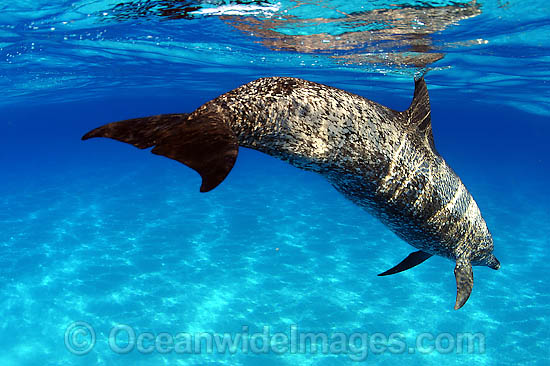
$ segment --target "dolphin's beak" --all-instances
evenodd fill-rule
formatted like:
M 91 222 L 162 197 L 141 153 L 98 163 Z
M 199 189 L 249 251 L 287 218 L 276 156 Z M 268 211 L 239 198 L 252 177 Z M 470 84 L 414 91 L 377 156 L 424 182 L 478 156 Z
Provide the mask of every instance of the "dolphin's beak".
M 487 261 L 487 266 L 495 270 L 498 270 L 500 267 L 500 263 L 498 259 L 492 254 L 491 255 Z

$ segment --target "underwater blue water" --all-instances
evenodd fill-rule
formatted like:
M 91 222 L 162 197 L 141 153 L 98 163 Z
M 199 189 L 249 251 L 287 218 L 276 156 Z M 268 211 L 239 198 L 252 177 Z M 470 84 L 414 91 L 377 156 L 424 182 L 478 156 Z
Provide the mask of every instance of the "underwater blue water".
M 415 2 L 395 1 L 236 2 L 220 1 L 66 1 L 24 1 L 0 3 L 0 71 L 2 132 L 0 136 L 0 365 L 7 365 L 399 365 L 550 365 L 550 241 L 549 143 L 550 127 L 550 7 L 544 1 Z M 455 296 L 454 263 L 437 256 L 404 273 L 383 278 L 375 275 L 398 263 L 413 250 L 378 221 L 335 191 L 324 179 L 252 150 L 241 149 L 234 169 L 220 186 L 207 194 L 199 193 L 200 176 L 180 163 L 110 140 L 79 141 L 84 132 L 108 122 L 161 113 L 189 112 L 218 95 L 260 76 L 290 75 L 340 87 L 399 110 L 406 109 L 412 97 L 414 75 L 425 70 L 430 91 L 435 146 L 472 192 L 492 233 L 501 270 L 474 266 L 475 285 L 471 298 L 461 310 L 452 310 Z M 180 352 L 161 342 L 179 334 L 261 334 L 266 326 L 291 338 L 293 330 L 326 334 L 363 335 L 348 352 L 290 352 L 252 350 Z M 394 333 L 407 346 L 403 350 L 363 343 L 374 334 L 387 339 Z M 483 340 L 470 352 L 452 344 L 460 334 L 475 334 Z M 135 347 L 123 353 L 129 327 L 136 334 Z M 113 329 L 121 329 L 115 345 L 108 343 Z M 454 12 L 471 11 L 458 19 Z M 436 53 L 443 58 L 426 61 Z

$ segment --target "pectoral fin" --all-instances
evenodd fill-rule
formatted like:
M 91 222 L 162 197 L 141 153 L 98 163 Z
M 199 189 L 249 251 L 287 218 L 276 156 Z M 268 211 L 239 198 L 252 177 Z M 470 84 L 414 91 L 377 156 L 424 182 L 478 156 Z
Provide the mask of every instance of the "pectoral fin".
M 410 254 L 402 261 L 397 265 L 390 269 L 382 273 L 378 274 L 378 276 L 384 276 L 393 274 L 401 272 L 409 269 L 420 264 L 432 256 L 431 254 L 421 251 L 417 251 Z
M 464 305 L 468 299 L 471 293 L 473 286 L 473 272 L 471 263 L 468 259 L 462 258 L 458 258 L 456 264 L 454 272 L 456 277 L 457 291 L 456 302 L 454 308 L 456 310 L 460 309 Z

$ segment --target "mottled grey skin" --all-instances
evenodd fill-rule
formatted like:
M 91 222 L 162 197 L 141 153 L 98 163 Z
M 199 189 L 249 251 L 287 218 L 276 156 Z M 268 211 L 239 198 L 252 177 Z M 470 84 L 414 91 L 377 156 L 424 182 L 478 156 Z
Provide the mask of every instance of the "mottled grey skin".
M 476 203 L 459 178 L 434 148 L 430 125 L 420 133 L 412 126 L 407 112 L 398 112 L 351 93 L 300 79 L 280 77 L 259 79 L 225 94 L 201 106 L 191 116 L 213 110 L 223 116 L 237 136 L 240 146 L 251 148 L 281 159 L 297 167 L 321 173 L 344 195 L 379 218 L 406 242 L 423 251 L 455 260 L 467 253 L 473 265 L 486 265 L 493 249 L 492 239 Z
M 151 126 L 170 116 L 171 121 L 164 130 L 173 129 L 173 118 L 183 118 L 182 126 L 200 126 L 199 121 L 209 120 L 218 127 L 215 136 L 233 133 L 239 146 L 255 149 L 288 162 L 294 166 L 321 174 L 342 194 L 377 217 L 401 238 L 419 250 L 383 275 L 395 273 L 411 268 L 435 254 L 456 261 L 457 297 L 455 308 L 460 308 L 469 297 L 473 284 L 472 265 L 485 265 L 498 270 L 499 264 L 493 253 L 493 240 L 476 203 L 459 178 L 435 149 L 432 136 L 428 92 L 423 78 L 416 82 L 415 95 L 410 108 L 403 112 L 395 111 L 369 100 L 342 90 L 295 78 L 271 77 L 256 80 L 229 92 L 203 105 L 189 115 L 165 115 L 110 124 L 90 132 L 85 138 L 100 136 L 115 138 L 142 148 L 136 141 L 142 127 L 136 127 L 130 139 L 126 130 L 137 123 Z M 211 189 L 225 178 L 234 163 L 227 163 L 226 172 L 208 188 L 204 188 L 207 179 L 195 162 L 173 152 L 167 154 L 165 146 L 175 151 L 183 151 L 163 136 L 147 142 L 148 146 L 157 145 L 155 153 L 168 156 L 189 165 L 201 173 L 204 191 Z M 235 159 L 237 151 L 230 147 L 214 154 L 218 161 Z M 208 141 L 217 141 L 217 137 L 210 137 Z

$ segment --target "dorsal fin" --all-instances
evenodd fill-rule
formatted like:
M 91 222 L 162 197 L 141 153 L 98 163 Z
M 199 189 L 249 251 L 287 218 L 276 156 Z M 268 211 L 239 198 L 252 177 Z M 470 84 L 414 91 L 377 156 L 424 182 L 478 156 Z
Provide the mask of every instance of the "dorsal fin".
M 410 130 L 414 133 L 426 139 L 427 143 L 435 150 L 431 124 L 431 111 L 428 90 L 424 78 L 422 77 L 415 81 L 415 87 L 413 100 L 409 108 L 405 111 L 407 118 L 407 123 Z

